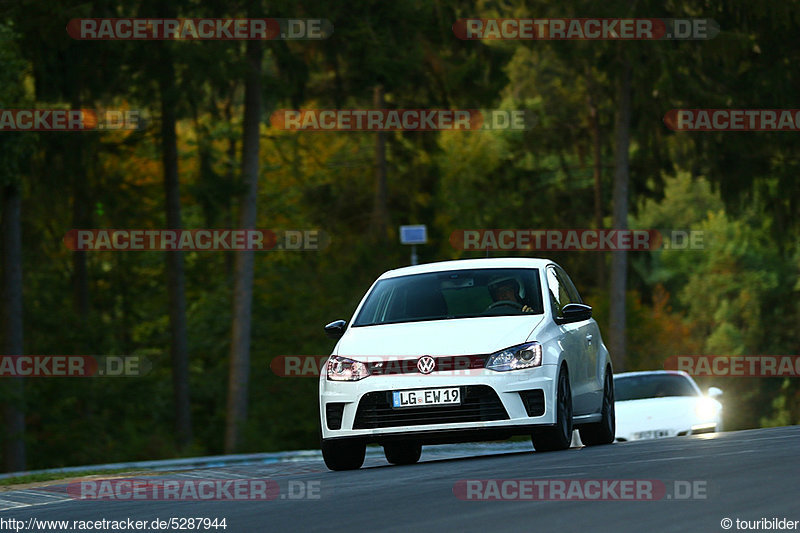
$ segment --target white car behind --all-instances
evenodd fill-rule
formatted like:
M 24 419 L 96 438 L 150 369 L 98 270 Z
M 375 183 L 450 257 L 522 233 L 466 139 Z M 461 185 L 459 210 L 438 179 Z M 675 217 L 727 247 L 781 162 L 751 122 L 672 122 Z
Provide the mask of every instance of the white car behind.
M 647 371 L 623 373 L 614 376 L 616 423 L 616 440 L 620 442 L 717 432 L 721 430 L 722 404 L 715 398 L 722 394 L 722 390 L 711 386 L 705 396 L 689 374 L 677 371 Z

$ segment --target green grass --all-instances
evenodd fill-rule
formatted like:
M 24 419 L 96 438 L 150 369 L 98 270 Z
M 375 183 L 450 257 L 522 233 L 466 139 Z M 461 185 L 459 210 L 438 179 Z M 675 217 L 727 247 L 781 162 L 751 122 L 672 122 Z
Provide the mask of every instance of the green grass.
M 117 469 L 95 470 L 87 469 L 87 470 L 64 472 L 52 472 L 17 476 L 0 479 L 0 486 L 6 486 L 41 482 L 72 478 L 77 478 L 89 476 L 108 474 L 117 474 L 128 473 L 138 475 L 146 474 L 151 472 L 138 471 L 134 471 L 123 469 Z

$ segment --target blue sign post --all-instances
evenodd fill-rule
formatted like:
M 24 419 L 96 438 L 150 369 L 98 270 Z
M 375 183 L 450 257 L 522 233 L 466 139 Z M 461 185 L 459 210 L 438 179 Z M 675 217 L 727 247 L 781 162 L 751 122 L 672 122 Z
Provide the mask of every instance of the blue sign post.
M 400 240 L 401 244 L 410 245 L 412 246 L 411 257 L 411 265 L 418 265 L 418 259 L 416 249 L 416 244 L 423 244 L 427 243 L 427 230 L 426 225 L 405 225 L 400 227 Z

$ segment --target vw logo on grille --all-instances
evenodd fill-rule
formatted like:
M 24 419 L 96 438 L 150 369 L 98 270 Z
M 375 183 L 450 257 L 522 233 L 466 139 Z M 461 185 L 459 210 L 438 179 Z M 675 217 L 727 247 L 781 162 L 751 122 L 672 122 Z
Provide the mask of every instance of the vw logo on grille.
M 434 359 L 430 356 L 425 355 L 419 358 L 417 365 L 418 370 L 423 374 L 427 374 L 431 373 L 434 369 L 436 364 Z

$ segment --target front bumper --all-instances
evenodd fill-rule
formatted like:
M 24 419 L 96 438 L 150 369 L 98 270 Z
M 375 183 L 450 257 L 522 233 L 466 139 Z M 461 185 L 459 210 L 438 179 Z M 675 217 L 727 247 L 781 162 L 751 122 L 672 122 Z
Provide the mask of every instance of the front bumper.
M 694 423 L 686 423 L 665 428 L 661 426 L 657 429 L 653 427 L 627 428 L 617 431 L 615 439 L 620 442 L 658 439 L 679 436 L 696 435 L 719 432 L 720 422 L 716 420 L 714 421 L 705 421 Z
M 397 438 L 414 438 L 425 442 L 474 440 L 529 432 L 533 427 L 552 425 L 556 423 L 554 405 L 557 365 L 544 365 L 537 368 L 503 372 L 497 372 L 483 368 L 461 371 L 456 375 L 446 372 L 428 374 L 374 375 L 355 382 L 329 381 L 324 374 L 320 380 L 319 415 L 323 439 L 355 438 L 369 442 L 380 442 Z M 459 407 L 438 406 L 393 409 L 389 403 L 391 391 L 445 387 L 460 387 L 463 400 Z

